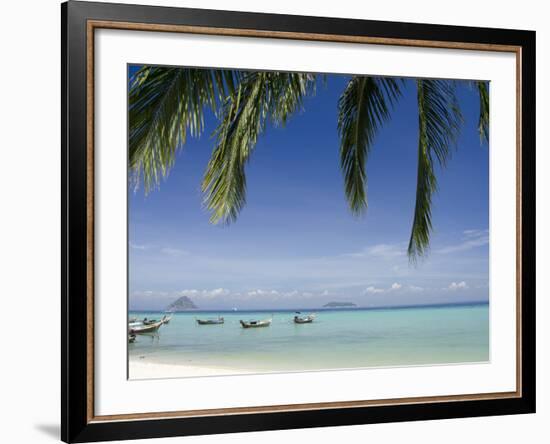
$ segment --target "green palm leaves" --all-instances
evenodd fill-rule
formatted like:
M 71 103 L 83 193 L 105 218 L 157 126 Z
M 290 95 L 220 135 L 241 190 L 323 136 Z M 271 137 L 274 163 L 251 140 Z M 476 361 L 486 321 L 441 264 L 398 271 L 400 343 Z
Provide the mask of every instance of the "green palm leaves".
M 147 190 L 159 183 L 161 177 L 165 176 L 174 162 L 177 149 L 184 144 L 188 133 L 195 137 L 203 131 L 203 114 L 206 107 L 215 110 L 218 101 L 224 98 L 226 94 L 234 89 L 237 73 L 223 70 L 185 69 L 162 67 L 144 67 L 135 75 L 129 91 L 129 166 L 134 175 L 136 185 L 142 179 Z
M 454 85 L 452 81 L 438 80 L 417 80 L 417 94 L 419 117 L 418 164 L 416 198 L 412 230 L 408 247 L 409 258 L 413 261 L 424 254 L 429 245 L 429 240 L 432 227 L 431 209 L 433 193 L 437 190 L 437 182 L 434 165 L 436 161 L 441 166 L 445 166 L 450 153 L 451 146 L 456 142 L 462 118 L 454 92 Z
M 475 85 L 478 91 L 480 104 L 479 118 L 478 129 L 482 140 L 489 141 L 489 96 L 488 83 L 483 81 L 475 81 Z
M 174 163 L 177 151 L 182 148 L 188 135 L 196 137 L 203 131 L 205 109 L 211 109 L 220 121 L 214 133 L 215 145 L 202 182 L 205 206 L 210 211 L 212 223 L 230 223 L 235 221 L 246 202 L 246 166 L 260 136 L 265 130 L 268 122 L 275 126 L 284 125 L 291 115 L 303 107 L 304 98 L 315 93 L 317 75 L 304 73 L 254 72 L 228 70 L 144 67 L 132 79 L 129 94 L 129 164 L 135 185 L 142 180 L 147 190 L 158 184 Z M 377 133 L 390 116 L 394 105 L 400 97 L 404 82 L 393 78 L 362 76 L 352 76 L 339 99 L 337 126 L 340 138 L 340 164 L 344 180 L 345 196 L 352 214 L 361 215 L 367 208 L 367 181 L 366 164 Z M 453 80 L 416 80 L 419 127 L 417 184 L 415 207 L 408 252 L 411 262 L 426 254 L 432 229 L 432 197 L 437 189 L 436 166 L 444 167 L 456 142 L 462 121 Z M 479 131 L 481 139 L 488 140 L 489 112 L 488 83 L 473 81 L 480 98 Z
M 366 183 L 366 163 L 369 151 L 374 142 L 375 135 L 379 128 L 389 117 L 389 112 L 391 107 L 400 94 L 399 84 L 395 79 L 389 78 L 361 77 L 355 75 L 348 83 L 338 103 L 338 129 L 341 141 L 340 148 L 340 162 L 345 184 L 345 193 L 351 212 L 357 216 L 367 209 Z
M 414 215 L 408 250 L 408 256 L 412 262 L 424 255 L 429 245 L 429 240 L 432 227 L 431 211 L 433 194 L 438 189 L 434 163 L 445 166 L 452 146 L 456 141 L 462 119 L 454 91 L 454 82 L 445 80 L 419 80 L 416 82 L 419 120 L 418 162 L 416 198 Z M 367 157 L 377 132 L 384 122 L 389 119 L 392 106 L 401 93 L 399 84 L 396 79 L 354 76 L 349 82 L 339 101 L 339 116 L 338 125 L 341 141 L 340 149 L 341 165 L 344 177 L 345 192 L 351 212 L 356 215 L 362 213 L 367 207 L 366 185 L 367 181 L 366 168 Z M 480 124 L 480 133 L 486 130 L 486 125 Z M 488 110 L 485 118 L 488 124 Z
M 314 91 L 315 77 L 309 74 L 287 73 L 252 72 L 244 75 L 235 93 L 228 96 L 221 112 L 220 123 L 215 133 L 217 142 L 203 180 L 202 188 L 205 193 L 206 207 L 211 211 L 211 223 L 227 223 L 235 221 L 246 200 L 246 185 L 245 166 L 256 144 L 258 137 L 264 130 L 268 118 L 276 125 L 285 124 L 290 115 L 301 107 L 304 96 Z

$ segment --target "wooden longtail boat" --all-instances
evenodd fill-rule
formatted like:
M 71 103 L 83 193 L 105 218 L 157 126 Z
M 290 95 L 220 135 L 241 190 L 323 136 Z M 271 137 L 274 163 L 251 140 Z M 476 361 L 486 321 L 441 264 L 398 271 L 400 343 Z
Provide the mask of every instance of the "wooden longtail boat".
M 218 317 L 216 318 L 200 319 L 196 319 L 196 322 L 200 325 L 215 325 L 224 324 L 224 318 L 222 317 Z
M 240 320 L 240 323 L 243 328 L 250 328 L 267 327 L 271 325 L 272 321 L 272 319 L 266 319 L 264 320 L 254 320 L 246 321 Z
M 142 318 L 144 319 L 131 318 L 133 319 L 130 319 L 128 324 L 130 329 L 131 328 L 137 326 L 147 325 L 156 324 L 156 323 L 164 321 L 164 317 L 161 321 L 154 319 Z
M 311 323 L 313 322 L 315 318 L 315 314 L 310 314 L 308 315 L 302 316 L 298 315 L 294 316 L 294 323 L 298 324 L 302 324 Z
M 157 321 L 159 322 L 151 323 L 145 323 L 142 325 L 136 325 L 129 328 L 129 333 L 131 334 L 135 334 L 152 333 L 158 331 L 158 330 L 163 323 L 162 321 Z

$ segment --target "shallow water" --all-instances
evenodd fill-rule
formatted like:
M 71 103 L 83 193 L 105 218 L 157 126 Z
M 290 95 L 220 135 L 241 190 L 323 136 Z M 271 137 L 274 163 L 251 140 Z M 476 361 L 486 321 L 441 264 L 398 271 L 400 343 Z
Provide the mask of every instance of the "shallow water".
M 293 323 L 294 311 L 208 312 L 195 311 L 175 314 L 169 324 L 162 326 L 156 335 L 138 335 L 136 343 L 128 345 L 129 356 L 147 362 L 249 370 L 263 372 L 389 366 L 477 362 L 489 361 L 489 307 L 486 303 L 473 305 L 375 309 L 352 309 L 318 310 L 314 323 L 299 325 Z M 251 329 L 240 328 L 239 319 L 268 319 L 273 313 L 273 322 L 270 327 Z M 225 324 L 198 326 L 194 318 L 211 317 L 219 315 L 225 317 Z M 163 313 L 129 313 L 133 316 L 161 319 Z

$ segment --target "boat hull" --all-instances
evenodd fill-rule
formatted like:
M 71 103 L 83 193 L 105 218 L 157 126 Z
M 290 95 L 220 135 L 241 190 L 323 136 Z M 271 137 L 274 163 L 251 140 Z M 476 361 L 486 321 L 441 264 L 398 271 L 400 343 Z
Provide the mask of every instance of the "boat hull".
M 219 325 L 224 324 L 224 319 L 222 318 L 218 319 L 212 320 L 204 320 L 198 319 L 196 320 L 198 325 Z
M 315 317 L 314 315 L 310 315 L 306 316 L 295 316 L 294 319 L 294 323 L 299 324 L 306 324 L 311 323 L 314 321 Z
M 163 323 L 162 324 L 162 321 L 152 324 L 147 324 L 140 326 L 136 326 L 129 329 L 129 333 L 132 334 L 141 334 L 152 333 L 157 332 L 160 327 Z
M 256 328 L 267 327 L 271 325 L 271 320 L 259 321 L 246 321 L 240 320 L 240 323 L 243 328 Z

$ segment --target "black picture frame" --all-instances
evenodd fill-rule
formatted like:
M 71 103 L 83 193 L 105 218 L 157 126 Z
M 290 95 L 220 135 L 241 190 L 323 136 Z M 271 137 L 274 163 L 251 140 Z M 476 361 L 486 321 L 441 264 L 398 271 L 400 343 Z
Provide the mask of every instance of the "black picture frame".
M 62 144 L 61 186 L 62 190 L 62 312 L 61 439 L 66 442 L 83 442 L 301 428 L 528 413 L 535 412 L 535 110 L 535 32 L 527 31 L 313 17 L 85 2 L 70 1 L 61 5 L 62 39 L 62 122 L 61 126 Z M 490 45 L 513 45 L 521 48 L 521 110 L 530 118 L 521 119 L 520 135 L 521 143 L 521 283 L 520 337 L 521 357 L 521 395 L 513 398 L 431 402 L 320 409 L 316 410 L 243 413 L 224 415 L 109 421 L 94 421 L 89 414 L 89 375 L 88 344 L 93 331 L 93 322 L 87 301 L 89 280 L 88 261 L 88 199 L 87 122 L 87 24 L 88 20 L 95 20 L 255 30 L 340 36 L 366 36 L 378 38 L 447 42 L 479 43 Z

